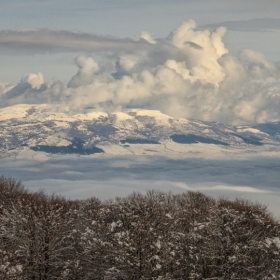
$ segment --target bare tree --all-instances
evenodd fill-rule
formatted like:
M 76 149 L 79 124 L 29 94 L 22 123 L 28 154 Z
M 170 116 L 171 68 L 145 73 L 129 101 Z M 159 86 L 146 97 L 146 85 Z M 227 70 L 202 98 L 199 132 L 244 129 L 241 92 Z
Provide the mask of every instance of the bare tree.
M 41 192 L 31 193 L 26 190 L 19 181 L 2 177 L 0 183 L 0 279 L 17 280 L 25 279 L 36 280 L 90 280 L 94 279 L 139 280 L 149 279 L 156 280 L 186 279 L 199 280 L 218 280 L 248 279 L 265 280 L 280 279 L 280 223 L 263 205 L 240 199 L 233 201 L 222 199 L 215 200 L 199 192 L 189 192 L 178 195 L 149 190 L 146 195 L 135 193 L 127 197 L 103 202 L 95 198 L 78 201 L 69 201 L 57 196 L 48 196 Z
M 18 257 L 24 273 L 28 279 L 40 280 L 53 279 L 58 275 L 61 268 L 61 261 L 63 257 L 63 253 L 67 248 L 64 241 L 67 236 L 67 219 L 64 204 L 59 200 L 53 197 L 48 199 L 43 193 L 30 196 L 13 205 L 9 210 L 4 209 L 0 218 L 1 228 L 1 239 L 5 240 L 4 245 Z

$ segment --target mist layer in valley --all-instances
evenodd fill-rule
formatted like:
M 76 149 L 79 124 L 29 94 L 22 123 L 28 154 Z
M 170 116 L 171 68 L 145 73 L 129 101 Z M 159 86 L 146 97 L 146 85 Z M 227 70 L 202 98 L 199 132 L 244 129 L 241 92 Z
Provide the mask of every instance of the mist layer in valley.
M 270 210 L 280 216 L 279 201 L 280 197 L 279 180 L 280 161 L 278 156 L 261 156 L 253 155 L 249 156 L 235 155 L 224 156 L 219 158 L 207 157 L 183 157 L 145 156 L 99 157 L 63 155 L 65 156 L 54 156 L 45 160 L 20 159 L 4 158 L 0 164 L 0 170 L 3 175 L 21 179 L 25 186 L 34 191 L 42 189 L 47 193 L 56 193 L 74 199 L 86 198 L 91 196 L 95 196 L 101 199 L 111 199 L 117 196 L 125 196 L 135 191 L 143 193 L 150 189 L 156 189 L 167 192 L 181 193 L 187 190 L 200 191 L 213 196 L 226 196 L 230 198 L 240 197 L 267 204 Z

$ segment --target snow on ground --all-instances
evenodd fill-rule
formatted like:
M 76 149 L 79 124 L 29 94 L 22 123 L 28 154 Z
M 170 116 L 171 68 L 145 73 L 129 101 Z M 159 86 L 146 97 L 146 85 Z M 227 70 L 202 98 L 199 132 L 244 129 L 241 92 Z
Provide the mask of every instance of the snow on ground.
M 115 112 L 110 115 L 112 115 L 116 117 L 118 121 L 122 121 L 133 120 L 134 118 L 128 114 L 124 112 Z
M 238 128 L 237 131 L 239 133 L 248 132 L 256 134 L 260 134 L 267 135 L 266 133 L 260 131 L 260 130 L 253 128 L 248 128 L 244 127 L 246 128 Z
M 3 121 L 15 118 L 23 118 L 27 116 L 28 114 L 27 112 L 30 107 L 29 105 L 22 104 L 20 105 L 16 105 L 8 107 L 7 107 L 0 109 L 0 121 Z
M 171 119 L 173 118 L 157 110 L 145 110 L 139 109 L 137 110 L 131 110 L 131 112 L 136 112 L 136 115 L 139 116 L 147 116 L 157 118 Z

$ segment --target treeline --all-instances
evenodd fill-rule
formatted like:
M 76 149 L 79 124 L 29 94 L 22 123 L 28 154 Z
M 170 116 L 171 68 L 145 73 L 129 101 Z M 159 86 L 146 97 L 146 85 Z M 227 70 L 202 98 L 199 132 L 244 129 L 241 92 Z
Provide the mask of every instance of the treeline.
M 188 192 L 178 195 L 153 191 L 143 195 L 135 193 L 125 198 L 118 198 L 104 202 L 94 198 L 76 201 L 70 201 L 54 195 L 48 196 L 41 192 L 29 193 L 18 180 L 1 177 L 0 185 L 0 279 L 26 279 L 30 280 L 65 279 L 73 280 L 106 279 L 130 280 L 159 279 L 163 280 L 172 279 L 225 279 L 280 279 L 280 222 L 261 205 L 238 199 L 233 202 L 223 198 L 216 200 L 197 192 Z

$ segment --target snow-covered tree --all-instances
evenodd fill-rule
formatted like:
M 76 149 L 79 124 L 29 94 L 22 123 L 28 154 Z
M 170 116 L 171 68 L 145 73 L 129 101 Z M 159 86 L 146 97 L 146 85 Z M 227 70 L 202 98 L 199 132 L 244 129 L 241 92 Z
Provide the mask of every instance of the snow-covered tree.
M 64 240 L 67 236 L 67 209 L 62 201 L 54 197 L 48 198 L 43 194 L 30 195 L 28 198 L 23 199 L 15 204 L 8 210 L 4 209 L 0 218 L 1 228 L 0 238 L 5 241 L 1 245 L 6 247 L 18 257 L 24 273 L 28 279 L 40 280 L 51 279 L 57 275 L 61 269 L 62 260 L 64 252 L 68 249 Z
M 214 275 L 223 279 L 239 279 L 243 278 L 254 279 L 273 279 L 273 276 L 277 271 L 279 267 L 279 258 L 276 257 L 280 252 L 275 246 L 275 238 L 279 237 L 279 223 L 267 211 L 265 207 L 259 204 L 255 204 L 242 200 L 237 200 L 233 202 L 222 199 L 217 204 L 211 211 L 210 218 L 210 222 L 207 226 L 211 229 L 208 241 L 205 248 L 211 257 L 212 264 L 215 268 Z
M 19 261 L 18 257 L 13 253 L 12 252 L 4 251 L 0 250 L 0 279 L 13 280 L 22 280 L 24 279 L 23 268 Z
M 156 191 L 150 191 L 145 195 L 135 193 L 127 197 L 103 202 L 95 198 L 85 200 L 67 201 L 60 197 L 48 196 L 41 192 L 35 193 L 28 192 L 19 181 L 1 177 L 0 182 L 0 279 L 15 280 L 88 280 L 97 279 L 112 280 L 169 280 L 173 279 L 212 280 L 248 279 L 261 280 L 280 279 L 280 223 L 263 205 L 240 199 L 233 201 L 222 199 L 215 200 L 199 192 L 188 192 L 181 194 L 164 193 Z

